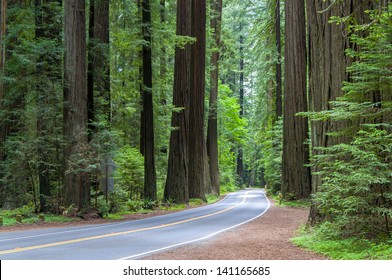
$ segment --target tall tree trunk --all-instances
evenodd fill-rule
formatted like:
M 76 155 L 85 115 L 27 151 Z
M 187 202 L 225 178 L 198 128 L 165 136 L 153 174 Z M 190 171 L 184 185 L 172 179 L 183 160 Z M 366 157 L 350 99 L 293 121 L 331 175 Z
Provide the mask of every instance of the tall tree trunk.
M 143 47 L 142 47 L 139 53 L 139 58 L 141 62 L 139 65 L 139 76 L 140 94 L 141 98 L 140 123 L 140 131 L 139 148 L 141 155 L 145 156 L 145 113 L 143 109 L 143 97 L 144 93 L 143 78 Z M 140 0 L 134 0 L 137 2 L 138 13 L 138 17 L 141 20 L 137 22 L 139 23 L 141 28 L 140 27 L 141 32 L 140 36 L 144 36 L 143 22 L 142 1 Z
M 277 58 L 275 78 L 276 82 L 276 102 L 275 106 L 276 110 L 276 120 L 280 117 L 282 116 L 282 80 L 281 51 L 281 25 L 280 20 L 281 22 L 280 11 L 280 0 L 276 0 L 275 19 L 275 26 L 276 44 Z
M 365 16 L 365 10 L 374 8 L 371 0 L 364 1 L 356 0 L 345 0 L 335 4 L 333 0 L 323 1 L 315 1 L 307 0 L 308 32 L 308 50 L 309 78 L 308 82 L 309 92 L 309 110 L 318 112 L 331 109 L 329 102 L 342 95 L 342 83 L 350 78 L 345 69 L 352 64 L 352 59 L 346 56 L 345 50 L 352 47 L 349 40 L 349 32 L 345 23 L 338 24 L 328 22 L 332 16 L 339 17 L 346 17 L 351 16 L 359 23 L 365 23 L 369 19 Z M 328 120 L 321 122 L 312 122 L 311 131 L 311 135 L 312 147 L 326 147 L 350 141 L 347 136 L 331 137 L 327 133 L 341 130 L 345 128 L 350 124 L 346 121 L 337 122 Z M 312 173 L 312 184 L 313 192 L 317 192 L 319 187 L 322 183 L 322 177 L 316 173 L 320 170 L 316 166 Z M 313 224 L 320 218 L 315 205 L 311 209 L 310 220 Z M 319 155 L 321 152 L 312 148 L 312 155 Z
M 160 78 L 162 90 L 161 91 L 160 103 L 165 106 L 167 102 L 167 79 L 166 75 L 167 69 L 167 62 L 166 64 L 167 56 L 166 46 L 163 42 L 163 44 L 161 44 L 160 65 Z M 165 31 L 166 13 L 166 0 L 160 0 L 160 20 L 162 25 L 161 27 L 163 31 Z
M 239 51 L 240 57 L 240 83 L 239 96 L 240 114 L 241 119 L 244 115 L 244 60 L 243 39 L 243 35 L 240 35 L 240 47 Z M 237 173 L 241 186 L 244 182 L 244 178 L 243 161 L 243 148 L 239 146 L 237 157 Z M 240 24 L 240 33 L 242 33 L 242 27 Z
M 210 80 L 211 84 L 210 88 L 209 113 L 208 123 L 207 140 L 207 152 L 209 159 L 209 163 L 211 182 L 213 192 L 219 195 L 220 193 L 219 171 L 218 148 L 218 118 L 217 114 L 218 92 L 219 75 L 220 39 L 221 31 L 222 9 L 222 0 L 214 0 L 212 3 L 211 27 L 214 32 L 215 46 L 216 50 L 212 52 L 211 62 L 212 66 L 210 74 Z
M 90 135 L 96 128 L 93 123 L 97 121 L 95 116 L 100 115 L 104 116 L 105 123 L 105 127 L 109 128 L 111 119 L 111 105 L 110 82 L 110 64 L 109 41 L 109 0 L 90 0 L 90 7 L 89 30 L 88 74 L 88 115 Z
M 142 0 L 142 12 L 143 36 L 145 43 L 143 46 L 143 93 L 142 100 L 143 104 L 144 124 L 144 191 L 144 197 L 153 200 L 157 200 L 156 176 L 154 152 L 154 134 L 153 111 L 152 79 L 152 60 L 151 37 L 151 8 L 149 0 Z
M 64 110 L 63 114 L 64 122 L 64 131 L 65 143 L 64 156 L 66 173 L 65 177 L 64 196 L 66 205 L 74 204 L 80 209 L 89 206 L 90 188 L 88 174 L 75 170 L 74 164 L 78 164 L 74 159 L 80 159 L 87 145 L 87 86 L 86 51 L 85 0 L 68 0 L 64 2 L 64 22 L 65 26 L 64 35 L 65 52 L 64 63 Z
M 190 198 L 198 198 L 206 200 L 205 191 L 206 191 L 205 174 L 205 158 L 204 149 L 205 145 L 204 132 L 204 108 L 205 86 L 205 74 L 206 28 L 206 0 L 192 0 L 191 19 L 192 17 L 192 36 L 196 38 L 196 42 L 192 46 L 190 78 L 190 99 L 189 122 L 189 138 L 188 142 L 189 156 L 189 176 L 188 180 L 189 188 L 189 194 Z
M 95 0 L 94 7 L 94 38 L 96 41 L 98 47 L 94 54 L 94 82 L 96 85 L 96 89 L 102 105 L 97 110 L 103 115 L 106 122 L 106 127 L 110 128 L 111 114 L 111 105 L 110 82 L 110 63 L 109 40 L 109 0 Z
M 172 200 L 177 203 L 187 203 L 189 199 L 188 184 L 188 127 L 190 78 L 190 51 L 191 47 L 189 44 L 182 48 L 176 47 L 175 52 L 174 84 L 173 95 L 173 105 L 177 108 L 184 108 L 180 111 L 173 111 L 171 125 L 175 129 L 171 131 L 170 142 L 168 165 L 168 172 L 165 186 L 164 199 L 168 200 Z M 190 1 L 186 0 L 177 0 L 177 35 L 184 36 L 191 36 L 191 8 Z
M 285 75 L 284 88 L 285 96 L 284 100 L 283 149 L 282 174 L 282 192 L 285 197 L 290 193 L 294 195 L 297 199 L 310 197 L 311 187 L 310 169 L 304 165 L 309 163 L 309 149 L 307 144 L 305 143 L 308 135 L 308 124 L 307 119 L 295 115 L 299 112 L 303 112 L 307 111 L 306 79 L 306 48 L 305 11 L 304 0 L 292 0 L 286 1 L 285 10 Z

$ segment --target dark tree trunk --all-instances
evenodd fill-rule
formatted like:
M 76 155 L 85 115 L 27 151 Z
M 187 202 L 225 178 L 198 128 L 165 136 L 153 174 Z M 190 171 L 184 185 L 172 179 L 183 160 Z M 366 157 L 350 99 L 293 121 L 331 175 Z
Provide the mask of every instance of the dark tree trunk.
M 281 50 L 281 25 L 280 20 L 281 22 L 280 11 L 280 0 L 276 0 L 275 22 L 276 47 L 277 54 L 276 73 L 275 80 L 276 78 L 276 105 L 275 103 L 276 109 L 276 120 L 280 117 L 282 116 L 282 83 Z
M 105 127 L 109 128 L 111 119 L 111 109 L 110 80 L 110 64 L 109 41 L 109 0 L 90 0 L 89 34 L 88 72 L 88 114 L 90 138 L 91 138 L 91 133 L 98 129 L 94 127 L 94 123 L 98 114 L 104 116 L 105 123 Z
M 189 176 L 188 180 L 189 186 L 189 194 L 190 198 L 198 198 L 206 200 L 205 191 L 206 193 L 205 170 L 205 156 L 204 149 L 205 145 L 204 132 L 204 107 L 205 85 L 205 74 L 206 28 L 206 0 L 192 0 L 191 19 L 192 17 L 192 35 L 197 40 L 192 46 L 190 78 L 190 100 L 189 123 L 189 139 L 188 143 L 189 153 Z
M 239 96 L 240 114 L 241 119 L 244 115 L 244 60 L 243 41 L 243 37 L 244 36 L 240 35 L 240 51 L 239 49 L 240 57 L 240 83 Z M 242 185 L 244 181 L 243 164 L 243 151 L 242 147 L 239 147 L 237 157 L 237 174 L 239 179 L 239 183 Z M 240 26 L 240 34 L 242 31 L 242 26 Z
M 64 129 L 65 147 L 64 151 L 65 169 L 67 171 L 73 170 L 75 172 L 66 172 L 64 189 L 64 197 L 66 205 L 74 204 L 81 209 L 89 205 L 90 191 L 89 177 L 86 173 L 75 170 L 74 164 L 79 164 L 73 160 L 82 156 L 87 144 L 87 86 L 86 51 L 86 34 L 85 11 L 85 0 L 68 0 L 64 2 L 64 23 L 65 27 L 64 34 L 65 53 L 64 62 Z
M 351 79 L 345 69 L 352 64 L 352 59 L 345 55 L 345 50 L 351 47 L 353 47 L 349 40 L 349 34 L 346 24 L 341 24 L 329 23 L 331 16 L 344 17 L 352 16 L 357 23 L 364 23 L 369 20 L 365 15 L 364 11 L 368 9 L 372 9 L 373 1 L 345 0 L 338 3 L 334 3 L 330 0 L 326 1 L 315 1 L 307 0 L 308 32 L 308 66 L 309 80 L 308 84 L 309 90 L 309 107 L 310 111 L 322 111 L 330 109 L 329 102 L 342 95 L 342 82 Z M 312 122 L 311 131 L 311 135 L 312 147 L 326 147 L 350 141 L 347 136 L 331 137 L 327 133 L 344 129 L 350 124 L 346 121 L 335 122 L 330 120 L 321 122 Z M 316 166 L 312 173 L 312 184 L 313 192 L 317 192 L 319 187 L 322 183 L 322 179 L 320 175 L 316 174 L 319 170 Z M 314 204 L 310 213 L 310 219 L 313 224 L 321 219 Z M 312 155 L 320 154 L 320 152 L 312 148 Z
M 96 89 L 102 105 L 98 107 L 99 112 L 105 117 L 106 127 L 110 127 L 111 115 L 111 105 L 110 82 L 110 64 L 109 41 L 109 0 L 95 0 L 94 9 L 94 38 L 96 41 L 98 47 L 94 54 L 94 81 Z
M 151 37 L 151 9 L 149 0 L 142 0 L 142 12 L 143 34 L 144 41 L 146 42 L 143 46 L 143 94 L 142 99 L 143 105 L 144 137 L 143 135 L 144 145 L 144 197 L 153 200 L 157 200 L 156 176 L 154 152 L 154 134 L 153 111 L 152 79 L 152 60 Z
M 210 80 L 211 84 L 209 106 L 209 113 L 207 137 L 207 152 L 209 159 L 209 163 L 211 182 L 213 192 L 219 195 L 220 194 L 219 171 L 218 148 L 218 121 L 217 110 L 218 94 L 219 72 L 219 62 L 220 52 L 219 49 L 212 53 L 211 61 L 212 67 L 210 74 Z M 212 2 L 212 10 L 213 14 L 211 20 L 211 28 L 214 30 L 215 44 L 216 49 L 220 47 L 221 22 L 222 18 L 222 0 L 216 0 Z
M 309 146 L 305 143 L 308 135 L 308 122 L 306 118 L 295 116 L 299 112 L 303 112 L 307 111 L 306 77 L 306 48 L 305 11 L 304 0 L 291 0 L 286 2 L 285 9 L 285 79 L 284 85 L 285 89 L 284 108 L 283 121 L 284 119 L 283 130 L 282 192 L 286 198 L 289 193 L 295 196 L 297 199 L 310 197 L 311 187 L 310 169 L 304 165 L 309 163 Z
M 161 44 L 161 48 L 160 67 L 160 77 L 162 90 L 161 91 L 161 95 L 160 99 L 161 99 L 160 103 L 163 105 L 167 105 L 167 79 L 166 74 L 167 62 L 166 64 L 167 57 L 167 53 L 165 44 Z M 164 32 L 166 18 L 166 9 L 165 4 L 166 6 L 166 0 L 160 0 L 160 20 L 162 24 L 162 28 Z
M 140 120 L 140 137 L 139 146 L 140 152 L 143 156 L 144 158 L 145 154 L 145 114 L 143 108 L 144 83 L 143 80 L 143 53 L 144 49 L 142 47 L 139 53 L 139 58 L 141 62 L 139 66 L 139 80 L 141 101 Z M 135 0 L 137 3 L 138 11 L 138 15 L 141 20 L 137 22 L 140 24 L 141 30 L 141 36 L 145 37 L 144 36 L 143 22 L 142 1 L 140 0 Z
M 188 186 L 188 126 L 189 104 L 190 76 L 190 52 L 191 46 L 188 45 L 183 48 L 176 47 L 175 54 L 174 83 L 173 96 L 173 105 L 177 108 L 185 108 L 178 112 L 173 111 L 171 126 L 176 129 L 171 131 L 168 165 L 168 171 L 164 194 L 164 199 L 168 200 L 172 200 L 177 203 L 187 203 L 189 199 Z M 190 1 L 186 0 L 178 0 L 177 7 L 177 35 L 190 36 L 191 32 L 191 8 Z

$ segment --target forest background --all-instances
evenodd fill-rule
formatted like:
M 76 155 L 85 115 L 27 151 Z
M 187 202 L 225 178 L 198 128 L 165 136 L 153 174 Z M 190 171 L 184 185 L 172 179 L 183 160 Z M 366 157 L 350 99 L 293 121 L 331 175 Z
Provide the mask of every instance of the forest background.
M 299 238 L 296 242 L 306 246 L 313 240 L 339 240 L 379 248 L 378 254 L 387 259 L 391 257 L 392 182 L 392 136 L 391 132 L 392 68 L 392 7 L 389 0 L 292 1 L 184 0 L 68 0 L 0 0 L 0 23 L 0 206 L 5 217 L 34 216 L 36 212 L 83 216 L 94 211 L 102 216 L 140 210 L 202 202 L 220 194 L 248 186 L 265 187 L 270 194 L 287 201 L 306 200 L 311 203 L 307 240 Z

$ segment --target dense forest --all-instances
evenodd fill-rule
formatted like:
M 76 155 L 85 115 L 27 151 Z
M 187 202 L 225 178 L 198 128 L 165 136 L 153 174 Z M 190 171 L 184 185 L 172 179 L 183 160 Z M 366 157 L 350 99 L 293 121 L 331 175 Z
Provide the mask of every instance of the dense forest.
M 19 208 L 36 213 L 76 213 L 81 216 L 94 210 L 102 216 L 110 213 L 156 207 L 160 205 L 187 204 L 191 200 L 207 201 L 209 197 L 247 187 L 265 187 L 268 193 L 287 201 L 310 200 L 309 226 L 321 227 L 326 237 L 356 237 L 388 242 L 392 235 L 392 7 L 390 0 L 288 0 L 176 0 L 0 0 L 0 207 L 5 210 Z

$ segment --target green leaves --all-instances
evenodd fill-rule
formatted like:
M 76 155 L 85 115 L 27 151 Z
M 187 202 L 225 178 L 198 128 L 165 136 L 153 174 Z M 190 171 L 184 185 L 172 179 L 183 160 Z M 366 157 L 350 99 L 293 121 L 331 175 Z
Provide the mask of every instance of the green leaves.
M 359 46 L 358 50 L 350 49 L 345 52 L 356 61 L 347 70 L 351 76 L 351 81 L 343 83 L 345 94 L 330 104 L 332 109 L 327 111 L 306 113 L 312 121 L 320 121 L 331 120 L 337 122 L 345 122 L 349 125 L 346 129 L 330 133 L 330 136 L 344 136 L 349 141 L 326 147 L 314 147 L 319 153 L 312 158 L 312 166 L 318 166 L 323 180 L 318 192 L 313 196 L 318 209 L 327 219 L 339 227 L 339 231 L 347 235 L 363 236 L 377 238 L 381 232 L 391 237 L 392 191 L 392 131 L 391 127 L 392 111 L 391 103 L 392 93 L 391 73 L 392 65 L 392 51 L 390 41 L 392 30 L 391 12 L 392 5 L 388 6 L 389 11 L 374 11 L 369 14 L 373 21 L 369 24 L 352 26 L 352 30 L 356 32 L 350 39 Z

